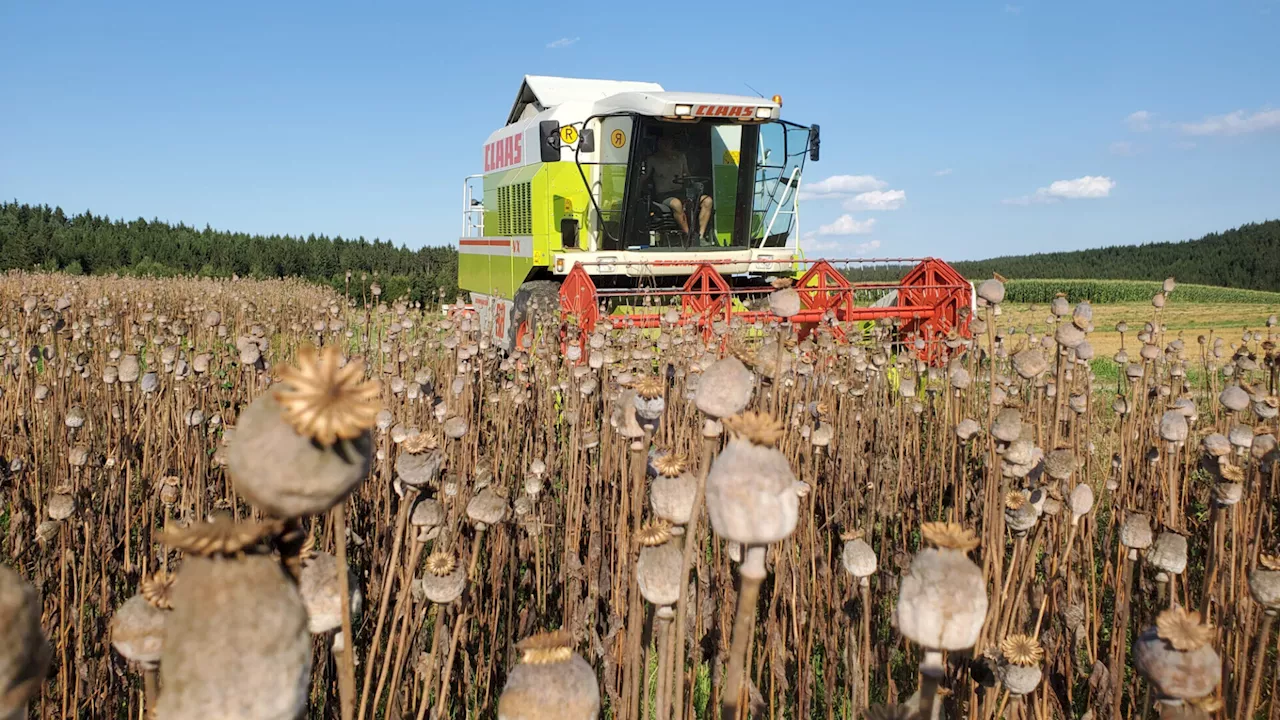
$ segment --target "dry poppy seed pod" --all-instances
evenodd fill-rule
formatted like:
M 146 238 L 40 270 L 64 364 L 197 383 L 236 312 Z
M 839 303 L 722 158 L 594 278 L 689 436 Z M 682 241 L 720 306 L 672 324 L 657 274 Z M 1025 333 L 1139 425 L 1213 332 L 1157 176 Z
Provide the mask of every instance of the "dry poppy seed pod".
M 799 294 L 794 288 L 786 287 L 775 291 L 769 295 L 769 309 L 775 315 L 782 318 L 790 318 L 798 314 L 801 309 L 801 299 Z
M 52 650 L 40 625 L 41 603 L 33 587 L 7 566 L 0 565 L 0 718 L 21 718 L 26 716 L 25 710 L 28 700 L 36 695 L 46 675 L 52 654 Z
M 1257 567 L 1249 575 L 1248 582 L 1251 595 L 1258 603 L 1272 613 L 1280 611 L 1280 556 L 1260 555 Z
M 1085 483 L 1081 483 L 1074 488 L 1071 493 L 1069 498 L 1072 515 L 1072 523 L 1076 524 L 1080 518 L 1087 514 L 1092 510 L 1094 502 L 1094 494 L 1090 486 Z
M 1228 434 L 1228 439 L 1232 446 L 1241 450 L 1246 450 L 1252 447 L 1254 436 L 1252 428 L 1241 424 L 1235 424 L 1230 430 Z
M 1086 331 L 1090 328 L 1093 317 L 1093 313 L 1091 305 L 1086 301 L 1077 304 L 1072 313 L 1072 321 L 1081 331 Z
M 466 569 L 459 564 L 450 552 L 437 550 L 427 557 L 425 564 L 426 571 L 420 580 L 419 584 L 425 596 L 432 602 L 439 604 L 449 604 L 460 598 L 466 586 Z
M 463 418 L 459 416 L 454 416 L 447 419 L 444 423 L 443 431 L 447 437 L 456 440 L 460 439 L 467 433 L 468 425 L 467 421 Z
M 1186 417 L 1180 410 L 1168 410 L 1162 414 L 1159 426 L 1159 431 L 1162 441 L 1181 445 L 1187 438 L 1189 432 Z
M 998 413 L 992 425 L 991 433 L 996 439 L 1006 443 L 1012 443 L 1020 438 L 1022 430 L 1021 414 L 1015 409 L 1005 408 Z
M 1203 697 L 1212 693 L 1221 680 L 1221 661 L 1211 644 L 1214 634 L 1213 627 L 1201 624 L 1199 612 L 1189 612 L 1179 606 L 1163 612 L 1158 616 L 1156 626 L 1147 628 L 1133 641 L 1134 668 L 1154 686 L 1161 696 L 1178 700 Z
M 1071 307 L 1065 295 L 1057 294 L 1050 303 L 1050 312 L 1054 318 L 1059 318 L 1067 316 L 1071 313 Z
M 1120 544 L 1132 550 L 1142 550 L 1150 547 L 1153 541 L 1153 533 L 1150 523 L 1150 517 L 1143 513 L 1133 513 L 1126 516 L 1120 531 Z
M 984 281 L 980 283 L 977 289 L 977 293 L 980 298 L 991 305 L 997 305 L 1004 301 L 1005 295 L 1005 287 L 1003 281 L 993 278 Z
M 718 419 L 736 415 L 744 410 L 750 399 L 754 385 L 754 379 L 751 373 L 741 361 L 733 357 L 728 357 L 712 363 L 704 370 L 698 383 L 695 398 L 695 403 L 699 410 L 710 417 Z
M 1037 509 L 1022 492 L 1016 490 L 1009 493 L 1005 502 L 1005 515 L 1006 523 L 1010 530 L 1020 537 L 1033 528 L 1038 520 L 1038 513 Z
M 1157 309 L 1162 309 L 1165 305 L 1166 299 L 1164 293 L 1156 293 L 1152 298 L 1151 302 L 1153 307 Z
M 66 520 L 74 514 L 76 510 L 76 504 L 74 499 L 70 494 L 62 493 L 56 493 L 50 496 L 46 504 L 46 511 L 50 519 L 56 521 L 62 521 Z
M 665 409 L 665 399 L 663 398 L 664 384 L 659 377 L 649 376 L 634 382 L 633 386 L 635 391 L 632 402 L 637 416 L 647 424 L 659 419 Z
M 1176 533 L 1166 531 L 1160 533 L 1147 554 L 1147 562 L 1157 569 L 1161 571 L 1173 574 L 1180 574 L 1185 570 L 1187 561 L 1187 541 L 1185 537 Z
M 679 598 L 681 572 L 683 556 L 681 548 L 671 541 L 670 527 L 665 522 L 660 520 L 642 528 L 637 539 L 642 546 L 637 560 L 636 571 L 639 590 L 646 601 L 658 606 L 673 606 Z
M 965 418 L 958 423 L 956 429 L 957 436 L 962 442 L 967 442 L 980 432 L 981 427 L 976 420 L 969 418 Z
M 112 616 L 110 630 L 112 647 L 123 657 L 145 669 L 154 669 L 158 667 L 162 654 L 168 608 L 158 606 L 142 594 L 136 594 L 125 602 Z M 164 604 L 169 604 L 166 597 Z
M 1069 480 L 1077 467 L 1077 461 L 1072 450 L 1065 448 L 1060 448 L 1049 453 L 1045 461 L 1045 471 L 1052 479 L 1063 481 Z
M 298 586 L 308 617 L 308 626 L 311 634 L 321 634 L 339 629 L 342 623 L 341 596 L 338 573 L 338 563 L 336 557 L 326 552 L 314 551 L 303 559 L 298 580 Z M 362 595 L 356 575 L 348 568 L 349 609 L 353 619 L 359 615 L 362 605 Z
M 67 427 L 73 429 L 81 428 L 85 422 L 85 413 L 82 407 L 76 406 L 72 406 L 67 412 L 64 422 Z
M 395 465 L 396 478 L 409 487 L 420 488 L 435 482 L 438 478 L 439 472 L 444 461 L 444 455 L 439 449 L 431 448 L 426 448 L 423 452 L 417 453 L 402 451 L 398 454 Z
M 1206 452 L 1213 457 L 1222 457 L 1229 454 L 1231 449 L 1231 444 L 1227 437 L 1219 433 L 1214 433 L 1206 436 L 1201 442 Z
M 654 464 L 658 475 L 651 484 L 650 493 L 650 504 L 656 517 L 679 526 L 686 525 L 690 519 L 697 489 L 697 480 L 688 473 L 683 458 L 669 453 L 655 459 Z
M 417 529 L 417 538 L 419 542 L 425 542 L 436 538 L 445 522 L 445 515 L 443 507 L 439 501 L 433 498 L 423 498 L 414 507 L 410 517 L 410 524 Z
M 1251 456 L 1256 460 L 1263 462 L 1270 462 L 1277 444 L 1275 436 L 1269 433 L 1263 433 L 1254 436 L 1251 447 Z
M 781 424 L 764 415 L 748 412 L 725 421 L 732 437 L 710 468 L 706 481 L 706 502 L 713 529 L 721 537 L 747 545 L 763 545 L 781 541 L 790 535 L 798 522 L 798 498 L 795 491 L 795 477 L 785 456 L 774 447 L 784 432 Z
M 227 468 L 237 492 L 257 508 L 276 517 L 291 518 L 322 513 L 343 500 L 367 475 L 370 461 L 371 443 L 367 432 L 351 441 L 341 440 L 329 446 L 313 442 L 312 438 L 298 433 L 283 417 L 283 409 L 272 391 L 264 393 L 244 410 L 237 421 L 235 434 L 227 450 Z
M 861 583 L 867 582 L 867 578 L 874 574 L 878 567 L 878 560 L 874 551 L 868 543 L 860 537 L 854 537 L 844 542 L 841 558 L 842 566 L 853 576 L 859 579 Z
M 1069 323 L 1063 323 L 1058 326 L 1055 332 L 1055 339 L 1059 346 L 1065 349 L 1070 349 L 1075 348 L 1085 341 L 1085 332 L 1073 324 Z
M 1233 412 L 1239 412 L 1244 410 L 1249 407 L 1250 401 L 1249 394 L 1242 389 L 1239 385 L 1231 385 L 1224 389 L 1219 396 L 1219 401 L 1224 407 Z
M 930 650 L 964 650 L 975 644 L 981 631 L 988 605 L 982 570 L 965 555 L 979 544 L 974 533 L 957 525 L 945 523 L 926 523 L 922 529 L 925 541 L 937 546 L 924 549 L 916 554 L 902 580 L 895 612 L 899 628 L 904 636 Z
M 1040 665 L 1043 654 L 1043 650 L 1035 638 L 1027 635 L 1011 635 L 1000 643 L 1000 650 L 1004 661 L 999 667 L 999 678 L 1011 695 L 1018 696 L 1029 694 L 1038 686 L 1042 676 Z
M 285 573 L 277 560 L 265 555 L 247 555 L 237 559 L 186 555 L 173 590 L 173 612 L 167 617 L 160 673 L 163 690 L 156 706 L 157 716 L 171 720 L 204 720 L 215 716 L 261 720 L 294 720 L 306 706 L 311 660 L 311 637 L 307 630 L 307 613 L 295 583 Z
M 1259 418 L 1265 420 L 1275 419 L 1280 413 L 1280 399 L 1273 395 L 1269 395 L 1261 400 L 1254 402 L 1252 406 L 1255 414 Z
M 118 380 L 122 383 L 128 384 L 136 382 L 141 372 L 139 360 L 136 355 L 129 354 L 122 357 L 117 366 Z
M 509 509 L 507 501 L 491 488 L 486 487 L 482 490 L 469 501 L 466 510 L 468 516 L 476 525 L 477 529 L 484 529 L 502 522 L 505 518 Z
M 571 636 L 562 630 L 532 636 L 515 645 L 522 654 L 521 660 L 509 673 L 498 703 L 498 720 L 595 720 L 600 714 L 600 695 L 595 673 L 589 664 L 573 651 Z

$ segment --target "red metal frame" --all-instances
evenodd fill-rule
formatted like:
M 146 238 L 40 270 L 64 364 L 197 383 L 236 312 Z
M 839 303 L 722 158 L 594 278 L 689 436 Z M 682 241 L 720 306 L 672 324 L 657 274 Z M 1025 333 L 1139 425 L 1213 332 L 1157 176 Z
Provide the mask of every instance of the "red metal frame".
M 925 349 L 915 351 L 919 358 L 935 365 L 944 361 L 949 354 L 943 342 L 953 332 L 969 338 L 967 314 L 960 312 L 972 303 L 972 286 L 950 265 L 935 258 L 923 258 L 899 283 L 851 283 L 836 267 L 836 263 L 901 262 L 907 258 L 867 260 L 828 260 L 794 261 L 811 265 L 794 285 L 801 296 L 801 311 L 789 321 L 803 335 L 822 325 L 828 312 L 841 322 L 898 318 L 903 342 L 914 343 L 916 338 L 924 339 Z M 712 260 L 698 263 L 655 260 L 644 265 L 683 265 L 695 268 L 681 289 L 598 289 L 583 263 L 575 265 L 561 286 L 560 297 L 562 316 L 580 329 L 580 343 L 603 321 L 613 328 L 633 327 L 648 328 L 660 327 L 669 305 L 662 306 L 655 311 L 601 316 L 601 301 L 630 297 L 680 297 L 680 324 L 696 323 L 704 329 L 704 336 L 710 339 L 712 323 L 737 317 L 746 322 L 780 323 L 781 319 L 767 311 L 735 311 L 732 302 L 734 295 L 762 295 L 773 291 L 771 287 L 733 288 L 714 266 L 725 262 Z M 898 290 L 896 305 L 880 307 L 858 307 L 855 303 L 856 290 Z M 845 333 L 838 326 L 828 326 L 838 340 L 845 340 Z

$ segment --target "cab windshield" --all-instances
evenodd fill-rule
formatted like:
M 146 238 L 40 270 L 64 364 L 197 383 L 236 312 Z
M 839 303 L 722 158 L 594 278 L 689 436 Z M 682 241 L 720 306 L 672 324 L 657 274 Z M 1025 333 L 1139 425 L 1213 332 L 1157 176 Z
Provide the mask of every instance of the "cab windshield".
M 786 245 L 794 219 L 795 197 L 808 140 L 808 128 L 783 123 L 747 124 L 735 122 L 671 122 L 649 117 L 634 117 L 634 138 L 626 167 L 609 166 L 611 181 L 600 185 L 601 250 L 708 251 Z

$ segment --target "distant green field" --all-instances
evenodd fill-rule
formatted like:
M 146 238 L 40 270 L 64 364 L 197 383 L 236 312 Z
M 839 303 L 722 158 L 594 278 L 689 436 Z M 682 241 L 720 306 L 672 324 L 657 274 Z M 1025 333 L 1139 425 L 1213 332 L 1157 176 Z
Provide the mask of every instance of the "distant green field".
M 1161 289 L 1162 283 L 1158 281 L 1066 279 L 1011 279 L 1006 282 L 1006 301 L 1017 303 L 1050 303 L 1058 293 L 1065 293 L 1072 303 L 1086 300 L 1097 304 L 1147 302 Z M 1187 303 L 1248 304 L 1280 304 L 1280 293 L 1273 292 L 1188 284 L 1178 284 L 1169 298 L 1170 302 Z

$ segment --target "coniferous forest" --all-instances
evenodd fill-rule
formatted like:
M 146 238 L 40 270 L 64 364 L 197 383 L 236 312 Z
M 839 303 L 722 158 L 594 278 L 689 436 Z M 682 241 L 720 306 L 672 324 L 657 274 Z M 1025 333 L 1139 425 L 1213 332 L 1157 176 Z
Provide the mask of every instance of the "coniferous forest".
M 21 204 L 14 202 L 0 204 L 0 269 L 38 269 L 79 274 L 123 274 L 156 276 L 195 275 L 214 277 L 301 277 L 342 289 L 350 272 L 353 293 L 373 282 L 374 272 L 386 298 L 401 298 L 407 293 L 413 300 L 432 301 L 442 287 L 450 299 L 456 291 L 457 255 L 453 247 L 425 247 L 413 251 L 386 241 L 310 235 L 306 237 L 252 235 L 157 221 L 113 219 L 87 211 L 70 217 L 58 207 Z
M 950 263 L 970 280 L 991 277 L 993 272 L 1010 278 L 1161 280 L 1171 276 L 1183 283 L 1280 292 L 1280 220 L 1269 220 L 1209 234 L 1195 240 L 1112 246 L 1085 250 L 998 257 L 979 261 L 960 261 Z M 855 280 L 886 281 L 901 278 L 908 268 L 899 266 L 878 266 L 849 272 Z
M 457 253 L 452 246 L 433 246 L 413 250 L 385 241 L 322 236 L 253 235 L 140 219 L 128 221 L 85 212 L 68 217 L 61 208 L 14 203 L 0 203 L 0 270 L 37 268 L 79 274 L 119 273 L 159 276 L 185 275 L 263 277 L 296 276 L 342 288 L 349 270 L 353 289 L 358 289 L 362 274 L 368 284 L 376 271 L 387 298 L 408 295 L 417 300 L 431 300 L 441 288 L 451 298 L 456 292 Z M 969 279 L 988 277 L 994 272 L 1013 278 L 1054 278 L 1160 280 L 1173 275 L 1179 282 L 1280 292 L 1280 220 L 1272 220 L 1209 234 L 1196 240 L 1106 247 L 1079 251 L 1045 253 L 952 263 Z M 889 280 L 901 277 L 906 268 L 881 266 L 850 272 L 857 280 Z

